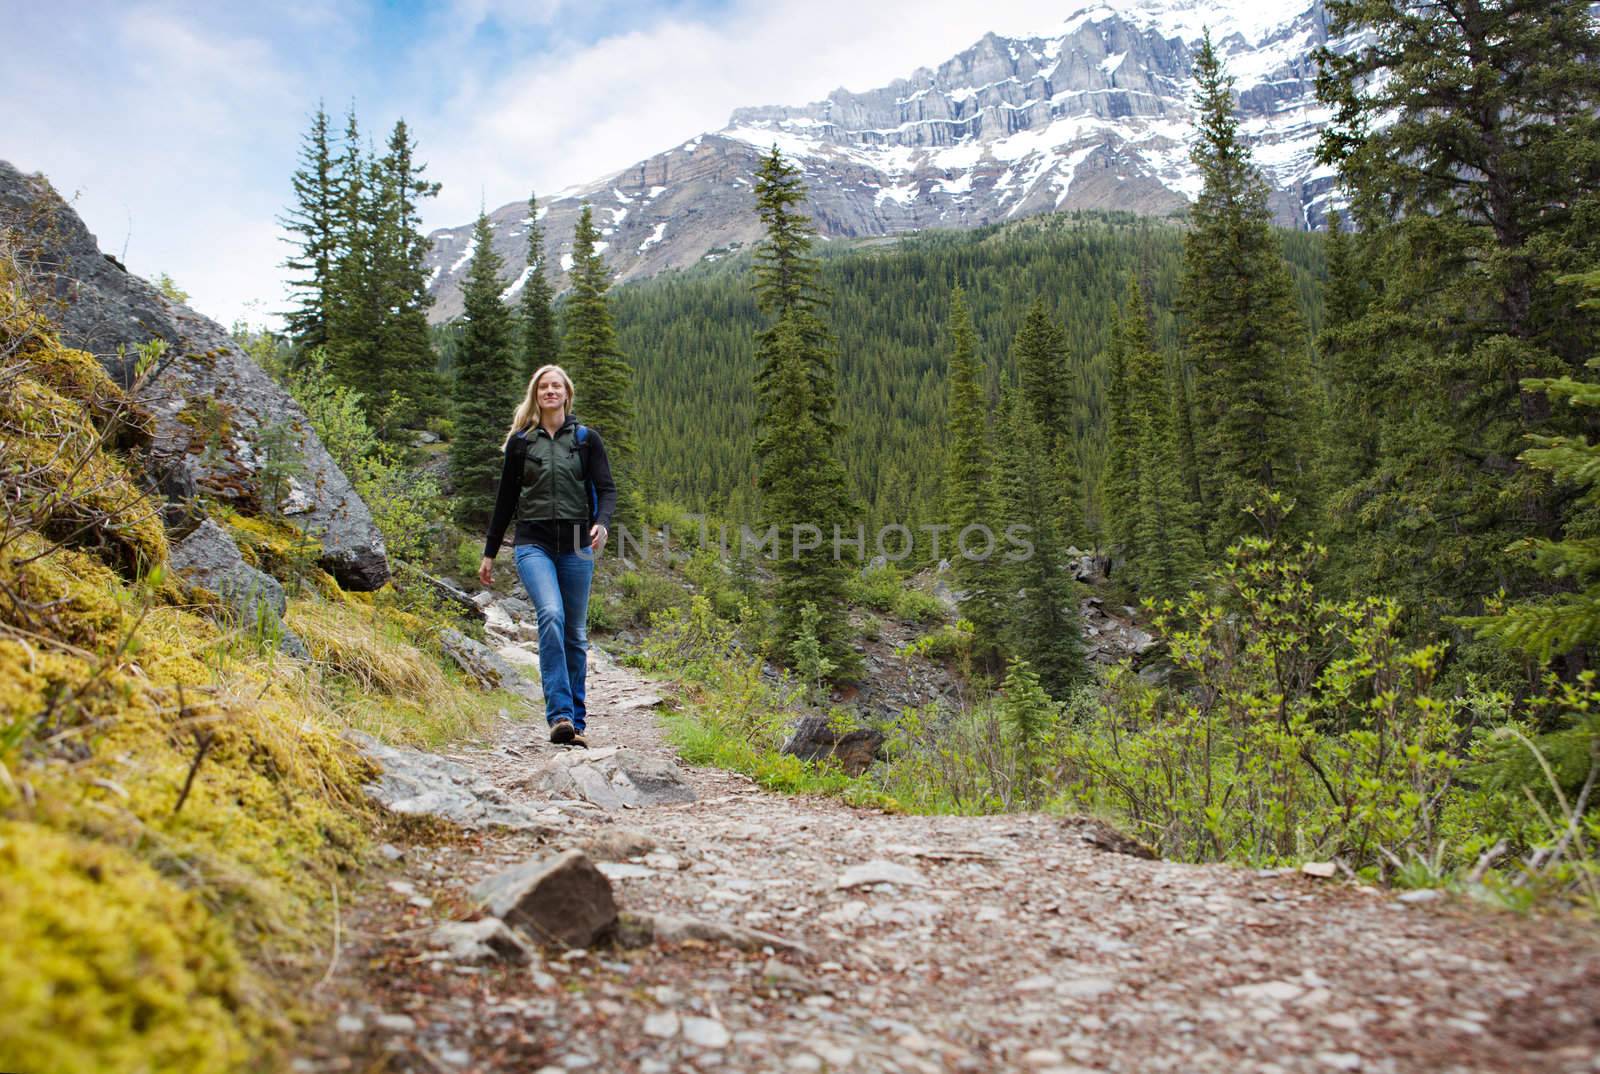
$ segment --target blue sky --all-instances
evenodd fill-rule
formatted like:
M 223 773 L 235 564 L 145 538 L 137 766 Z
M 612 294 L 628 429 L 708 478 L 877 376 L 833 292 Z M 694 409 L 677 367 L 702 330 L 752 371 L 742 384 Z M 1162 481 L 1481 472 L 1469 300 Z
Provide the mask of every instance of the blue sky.
M 376 141 L 403 115 L 443 194 L 423 208 L 429 228 L 464 223 L 486 202 L 489 208 L 598 178 L 701 132 L 721 128 L 735 106 L 816 101 L 838 86 L 866 90 L 950 57 L 989 31 L 1045 29 L 1060 20 L 1063 4 L 1024 0 L 803 0 L 353 0 L 338 3 L 309 0 L 119 0 L 0 0 L 8 62 L 0 67 L 0 159 L 47 175 L 76 206 L 105 248 L 143 276 L 166 272 L 192 294 L 195 307 L 226 324 L 238 318 L 264 324 L 283 303 L 280 215 L 308 117 L 320 98 L 337 118 L 351 105 Z

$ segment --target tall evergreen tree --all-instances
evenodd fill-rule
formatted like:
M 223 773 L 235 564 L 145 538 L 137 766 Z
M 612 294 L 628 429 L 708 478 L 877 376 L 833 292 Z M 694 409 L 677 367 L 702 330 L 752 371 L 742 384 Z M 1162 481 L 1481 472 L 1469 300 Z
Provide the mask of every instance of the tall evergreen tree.
M 631 525 L 637 521 L 642 505 L 640 487 L 630 480 L 629 466 L 635 451 L 633 406 L 631 400 L 632 371 L 619 349 L 608 297 L 610 274 L 600 251 L 600 234 L 593 222 L 591 207 L 585 203 L 575 226 L 570 276 L 571 289 L 563 309 L 562 360 L 578 389 L 577 410 L 585 424 L 596 427 L 604 436 L 614 475 L 619 479 L 619 500 L 613 516 L 614 524 Z M 524 350 L 524 363 L 530 355 Z
M 593 223 L 591 208 L 585 203 L 576 225 L 572 251 L 571 290 L 564 308 L 563 340 L 565 363 L 580 392 L 578 403 L 584 422 L 601 430 L 614 469 L 624 470 L 633 453 L 633 412 L 630 398 L 631 370 L 619 351 L 607 297 L 611 276 L 597 247 L 600 237 Z M 625 521 L 628 514 L 619 501 L 618 518 Z
M 523 379 L 529 382 L 540 367 L 557 362 L 560 351 L 554 311 L 554 292 L 549 279 L 544 246 L 544 231 L 535 194 L 530 194 L 528 205 L 526 266 L 527 274 L 520 297 L 520 311 Z
M 1007 584 L 1007 649 L 1013 659 L 1026 661 L 1034 669 L 1045 689 L 1054 697 L 1063 698 L 1071 687 L 1086 678 L 1076 586 L 1064 561 L 1066 544 L 1060 530 L 1052 487 L 1053 476 L 1041 417 L 1027 394 L 1008 387 L 1001 411 L 1002 442 L 1005 446 L 994 467 L 998 514 L 1002 531 L 1018 526 L 1032 545 L 1031 554 L 1007 564 L 1004 551 L 996 550 Z
M 790 311 L 769 331 L 766 342 L 771 359 L 773 410 L 765 415 L 761 477 L 763 522 L 777 526 L 779 553 L 775 564 L 777 628 L 786 655 L 794 662 L 812 641 L 801 636 L 809 621 L 817 651 L 828 661 L 834 676 L 851 676 L 858 670 L 859 658 L 850 645 L 843 593 L 847 566 L 833 555 L 834 532 L 848 533 L 850 501 L 845 473 L 812 409 L 809 388 L 813 378 L 811 346 L 796 315 Z M 805 548 L 815 539 L 820 542 L 816 548 Z M 814 608 L 814 619 L 804 613 Z
M 1130 277 L 1125 307 L 1119 312 L 1116 331 L 1123 381 L 1119 404 L 1125 411 L 1114 419 L 1120 435 L 1129 439 L 1123 454 L 1128 470 L 1119 487 L 1121 516 L 1114 527 L 1126 562 L 1126 576 L 1135 582 L 1143 597 L 1177 597 L 1196 578 L 1204 556 L 1194 505 L 1183 483 L 1178 411 L 1182 399 L 1162 357 L 1155 352 L 1143 290 L 1136 278 Z
M 1178 598 L 1199 578 L 1205 555 L 1194 504 L 1184 487 L 1176 412 L 1180 399 L 1167 372 L 1166 364 L 1144 338 L 1130 346 L 1127 357 L 1131 401 L 1139 436 L 1139 463 L 1135 521 L 1132 527 L 1132 572 L 1143 598 Z M 1136 325 L 1147 321 L 1141 288 L 1130 288 L 1130 308 L 1125 315 Z
M 1112 307 L 1112 335 L 1108 351 L 1108 382 L 1106 406 L 1107 451 L 1100 483 L 1103 533 L 1109 544 L 1127 561 L 1135 552 L 1141 461 L 1141 433 L 1130 366 L 1133 352 L 1151 347 L 1147 320 L 1135 314 L 1145 309 L 1137 278 L 1130 275 L 1127 283 L 1128 299 L 1121 308 Z
M 1345 494 L 1361 486 L 1377 466 L 1379 451 L 1379 400 L 1375 367 L 1382 349 L 1381 341 L 1367 338 L 1363 318 L 1373 293 L 1361 258 L 1362 239 L 1346 231 L 1338 214 L 1330 212 L 1325 237 L 1328 276 L 1324 291 L 1323 327 L 1316 340 L 1322 407 L 1318 476 L 1327 510 L 1323 527 L 1324 532 L 1348 536 L 1359 527 Z M 1336 542 L 1334 556 L 1341 559 L 1338 549 L 1349 542 Z
M 294 307 L 284 314 L 286 331 L 296 348 L 303 351 L 328 343 L 328 294 L 339 250 L 338 211 L 340 192 L 326 110 L 320 100 L 301 148 L 300 165 L 291 178 L 294 206 L 281 220 L 295 249 L 285 263 L 294 275 L 289 282 Z
M 1276 491 L 1301 499 L 1305 490 L 1296 441 L 1304 434 L 1298 409 L 1304 386 L 1302 327 L 1286 262 L 1272 229 L 1267 186 L 1239 135 L 1232 87 L 1207 34 L 1196 59 L 1198 134 L 1191 156 L 1203 175 L 1203 188 L 1192 211 L 1180 293 L 1186 359 L 1196 369 L 1197 469 L 1211 547 L 1217 551 L 1248 529 L 1245 511 Z
M 454 433 L 450 446 L 450 470 L 456 498 L 456 517 L 463 525 L 484 525 L 492 514 L 495 492 L 501 469 L 502 430 L 509 426 L 513 410 L 513 341 L 511 317 L 501 298 L 503 260 L 493 248 L 493 234 L 487 215 L 481 210 L 473 231 L 473 251 L 463 292 L 465 326 L 453 370 Z
M 958 285 L 951 294 L 949 318 L 952 350 L 949 366 L 945 436 L 944 520 L 957 537 L 970 526 L 983 525 L 994 531 L 997 520 L 990 494 L 992 460 L 990 446 L 993 438 L 981 364 L 976 354 L 976 336 L 963 291 Z M 979 561 L 958 555 L 951 559 L 956 586 L 961 591 L 960 614 L 974 625 L 976 661 L 997 670 L 1004 643 L 1002 636 L 1004 585 L 999 556 Z
M 855 674 L 860 658 L 851 647 L 844 597 L 848 566 L 833 548 L 834 525 L 847 530 L 855 508 L 835 445 L 836 379 L 832 335 L 819 315 L 823 300 L 817 284 L 809 220 L 794 210 L 806 197 L 797 169 L 787 163 L 775 147 L 763 162 L 755 186 L 758 212 L 767 233 L 757 251 L 755 290 L 760 309 L 775 320 L 758 335 L 755 377 L 758 401 L 756 455 L 763 522 L 777 526 L 782 539 L 791 543 L 775 565 L 778 578 L 778 630 L 789 651 L 800 633 L 804 605 L 811 604 L 818 614 L 814 627 L 821 650 L 841 677 Z M 823 534 L 820 548 L 802 551 L 798 527 L 814 526 Z
M 334 215 L 338 246 L 327 303 L 329 368 L 339 382 L 361 393 L 372 415 L 372 400 L 368 397 L 380 388 L 378 337 L 382 316 L 378 292 L 374 285 L 375 195 L 373 188 L 374 164 L 363 143 L 356 114 L 353 109 L 347 115 L 343 145 L 334 165 L 338 175 L 338 198 Z
M 371 286 L 376 293 L 373 305 L 377 308 L 376 349 L 378 383 L 373 390 L 373 409 L 381 435 L 394 436 L 401 421 L 415 420 L 421 413 L 439 413 L 443 404 L 442 380 L 438 375 L 425 311 L 433 302 L 427 287 L 426 256 L 431 244 L 422 231 L 418 203 L 421 198 L 436 196 L 441 185 L 422 179 L 426 165 L 415 161 L 415 147 L 403 118 L 394 127 L 384 155 L 372 167 Z
M 758 215 L 766 230 L 766 239 L 756 248 L 755 291 L 759 311 L 775 319 L 768 331 L 776 331 L 776 323 L 787 315 L 808 346 L 813 410 L 820 427 L 836 434 L 837 391 L 833 335 L 820 316 L 827 307 L 827 297 L 820 286 L 818 264 L 811 250 L 814 234 L 809 217 L 798 211 L 805 203 L 806 193 L 799 170 L 785 160 L 775 145 L 758 168 L 756 190 Z M 761 406 L 772 406 L 768 397 L 775 361 L 761 355 L 765 339 L 759 336 L 756 387 Z
M 1570 494 L 1517 456 L 1527 435 L 1566 436 L 1593 422 L 1587 412 L 1552 407 L 1541 378 L 1576 376 L 1596 346 L 1600 320 L 1592 310 L 1575 309 L 1564 276 L 1593 264 L 1600 253 L 1600 34 L 1586 0 L 1449 0 L 1427 5 L 1397 5 L 1380 0 L 1329 0 L 1330 31 L 1362 42 L 1346 56 L 1322 53 L 1318 92 L 1336 113 L 1323 138 L 1322 157 L 1341 167 L 1367 253 L 1365 271 L 1382 285 L 1339 338 L 1371 358 L 1345 375 L 1362 378 L 1345 389 L 1369 397 L 1377 411 L 1377 457 L 1368 474 L 1341 490 L 1343 514 L 1358 521 L 1370 552 L 1353 563 L 1351 587 L 1391 592 L 1426 618 L 1469 610 L 1502 587 L 1515 597 L 1560 587 L 1502 552 L 1518 538 L 1558 539 L 1576 514 Z
M 1036 298 L 1030 307 L 1023 325 L 1013 343 L 1014 362 L 1018 371 L 1020 387 L 1034 411 L 1051 435 L 1066 428 L 1072 419 L 1067 347 L 1064 334 L 1052 319 L 1042 298 Z
M 1042 299 L 1035 299 L 1013 343 L 1013 359 L 1019 375 L 1021 389 L 1040 424 L 1042 440 L 1056 478 L 1053 484 L 1053 508 L 1061 534 L 1069 541 L 1085 534 L 1080 473 L 1077 465 L 1075 427 L 1079 409 L 1073 388 L 1070 353 L 1064 329 L 1052 319 Z

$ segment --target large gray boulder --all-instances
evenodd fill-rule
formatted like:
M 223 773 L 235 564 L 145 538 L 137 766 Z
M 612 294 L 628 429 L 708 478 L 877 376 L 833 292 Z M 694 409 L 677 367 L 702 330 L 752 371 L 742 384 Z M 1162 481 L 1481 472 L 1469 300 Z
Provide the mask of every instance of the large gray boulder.
M 780 751 L 804 760 L 836 759 L 847 774 L 853 777 L 863 774 L 878 757 L 886 738 L 881 732 L 867 728 L 860 728 L 841 733 L 833 728 L 827 716 L 813 714 L 802 717 Z
M 208 518 L 186 537 L 170 548 L 169 565 L 194 584 L 219 596 L 246 629 L 276 635 L 284 652 L 302 659 L 310 658 L 302 641 L 282 623 L 286 608 L 286 596 L 279 581 L 245 562 L 232 536 Z
M 272 508 L 291 513 L 322 545 L 320 564 L 348 590 L 373 590 L 389 579 L 389 567 L 383 542 L 365 504 L 321 443 L 298 404 L 243 353 L 223 326 L 170 299 L 102 252 L 81 219 L 42 176 L 29 176 L 0 160 L 0 220 L 24 236 L 23 256 L 41 268 L 40 278 L 53 289 L 57 307 L 49 311 L 58 322 L 63 343 L 95 354 L 114 380 L 126 387 L 132 383 L 139 346 L 158 338 L 166 343 L 166 353 L 137 400 L 153 414 L 153 439 L 145 467 L 150 483 L 171 498 L 198 492 L 253 513 Z M 259 446 L 268 430 L 282 430 L 297 449 L 305 473 L 284 490 L 279 504 L 263 504 Z

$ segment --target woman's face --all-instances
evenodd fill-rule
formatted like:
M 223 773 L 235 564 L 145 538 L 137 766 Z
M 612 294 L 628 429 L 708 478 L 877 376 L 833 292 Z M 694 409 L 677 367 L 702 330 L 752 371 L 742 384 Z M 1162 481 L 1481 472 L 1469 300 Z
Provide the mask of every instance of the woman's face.
M 564 410 L 567 399 L 567 389 L 561 377 L 555 373 L 547 373 L 540 380 L 536 388 L 536 399 L 541 410 Z

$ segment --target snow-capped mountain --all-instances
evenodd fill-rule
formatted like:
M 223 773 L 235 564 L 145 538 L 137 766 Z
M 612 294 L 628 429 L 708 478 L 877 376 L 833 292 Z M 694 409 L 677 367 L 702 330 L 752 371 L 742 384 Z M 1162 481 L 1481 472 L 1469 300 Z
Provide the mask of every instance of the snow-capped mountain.
M 1313 50 L 1328 40 L 1322 0 L 1070 0 L 1065 18 L 1043 32 L 1004 36 L 993 32 L 943 64 L 866 93 L 837 90 L 824 101 L 803 106 L 739 108 L 723 130 L 698 136 L 604 179 L 557 195 L 539 209 L 558 289 L 570 264 L 571 233 L 582 202 L 592 205 L 613 274 L 625 280 L 723 255 L 760 239 L 750 188 L 762 154 L 775 144 L 802 170 L 817 231 L 826 238 L 881 235 L 935 227 L 971 227 L 1053 210 L 1096 209 L 1162 214 L 1180 209 L 1198 193 L 1201 180 L 1188 158 L 1194 89 L 1190 67 L 1206 26 L 1240 95 L 1241 127 L 1274 190 L 1274 209 L 1281 224 L 1303 228 L 1319 225 L 1333 184 L 1332 172 L 1316 165 L 1311 155 L 1328 111 L 1315 102 Z M 433 319 L 448 319 L 460 312 L 459 285 L 470 257 L 471 227 L 433 232 Z M 514 278 L 508 280 L 508 299 L 524 283 L 526 204 L 511 204 L 491 213 L 496 245 Z

